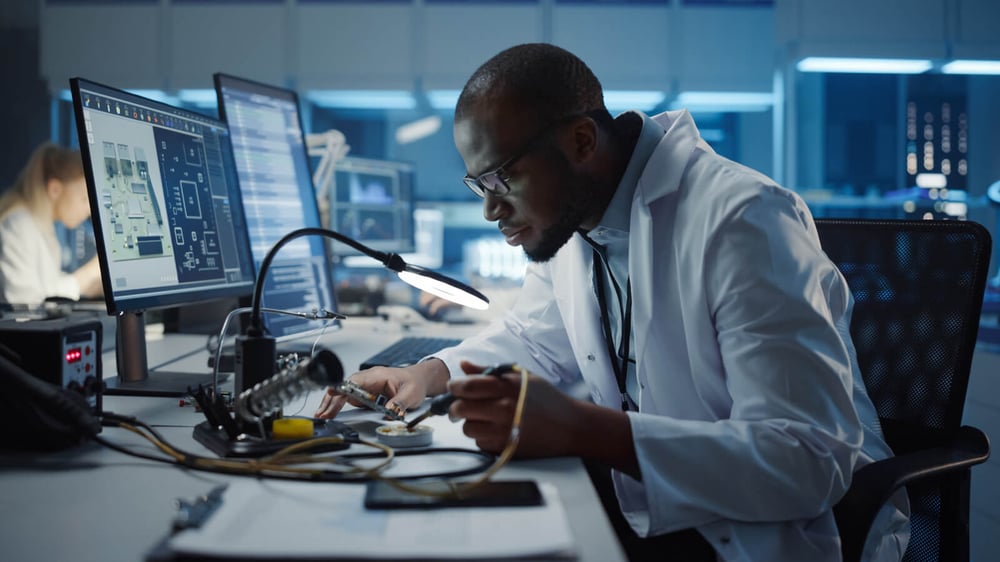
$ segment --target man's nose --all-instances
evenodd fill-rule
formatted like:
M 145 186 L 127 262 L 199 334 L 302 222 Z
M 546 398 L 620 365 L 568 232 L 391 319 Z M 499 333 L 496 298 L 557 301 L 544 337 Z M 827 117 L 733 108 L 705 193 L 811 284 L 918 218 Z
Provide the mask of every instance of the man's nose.
M 484 193 L 483 208 L 483 216 L 487 221 L 494 222 L 503 217 L 503 204 L 502 197 L 499 197 L 489 192 Z

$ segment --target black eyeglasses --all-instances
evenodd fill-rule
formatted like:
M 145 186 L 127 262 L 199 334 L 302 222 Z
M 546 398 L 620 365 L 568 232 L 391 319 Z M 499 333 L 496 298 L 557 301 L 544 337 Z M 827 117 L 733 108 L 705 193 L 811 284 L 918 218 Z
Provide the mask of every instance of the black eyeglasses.
M 585 113 L 572 115 L 553 121 L 523 145 L 523 147 L 497 167 L 476 177 L 466 175 L 462 180 L 475 194 L 484 199 L 487 192 L 497 197 L 505 196 L 510 190 L 509 182 L 510 176 L 505 170 L 513 165 L 516 161 L 525 156 L 539 146 L 540 141 L 547 138 L 549 134 L 557 127 L 574 119 L 589 115 Z

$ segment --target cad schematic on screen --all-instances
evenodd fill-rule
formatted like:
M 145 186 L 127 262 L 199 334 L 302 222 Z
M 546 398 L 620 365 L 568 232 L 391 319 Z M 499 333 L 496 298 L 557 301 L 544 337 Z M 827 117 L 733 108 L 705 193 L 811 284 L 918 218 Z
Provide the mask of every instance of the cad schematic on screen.
M 116 295 L 125 297 L 132 292 L 148 295 L 161 286 L 165 292 L 177 292 L 178 285 L 195 290 L 204 283 L 240 281 L 246 275 L 241 270 L 229 193 L 224 170 L 216 163 L 221 161 L 221 143 L 226 142 L 225 133 L 212 125 L 108 98 L 97 92 L 82 92 L 84 108 L 83 112 L 99 201 L 99 220 L 103 231 L 111 276 L 110 283 Z

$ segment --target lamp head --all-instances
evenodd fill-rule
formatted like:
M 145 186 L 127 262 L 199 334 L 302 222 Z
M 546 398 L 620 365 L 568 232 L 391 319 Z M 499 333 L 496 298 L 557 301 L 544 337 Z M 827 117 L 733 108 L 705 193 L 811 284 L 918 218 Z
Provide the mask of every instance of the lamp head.
M 457 304 L 478 310 L 486 310 L 490 304 L 488 298 L 475 289 L 458 281 L 419 266 L 406 264 L 403 270 L 396 272 L 401 280 L 412 286 Z

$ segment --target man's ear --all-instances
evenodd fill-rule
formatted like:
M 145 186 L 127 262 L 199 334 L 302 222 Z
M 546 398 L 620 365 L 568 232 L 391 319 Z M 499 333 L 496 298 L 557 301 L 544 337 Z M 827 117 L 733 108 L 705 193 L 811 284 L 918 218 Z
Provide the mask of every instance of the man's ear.
M 582 117 L 574 122 L 567 137 L 566 153 L 574 163 L 582 163 L 588 161 L 593 158 L 597 151 L 598 141 L 598 128 L 596 123 L 591 117 Z

